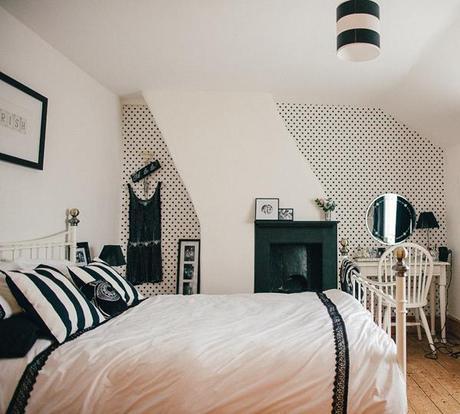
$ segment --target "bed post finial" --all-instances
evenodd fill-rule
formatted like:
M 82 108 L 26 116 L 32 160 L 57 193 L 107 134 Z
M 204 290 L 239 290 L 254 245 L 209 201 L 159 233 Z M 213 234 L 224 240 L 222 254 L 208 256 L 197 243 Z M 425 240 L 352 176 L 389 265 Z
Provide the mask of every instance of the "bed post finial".
M 400 247 L 395 250 L 395 255 L 398 261 L 398 264 L 404 260 L 407 256 L 407 251 L 404 247 Z M 406 270 L 407 272 L 407 269 Z
M 393 267 L 393 269 L 396 273 L 396 336 L 397 354 L 398 362 L 405 378 L 406 378 L 406 368 L 407 364 L 406 359 L 406 316 L 407 312 L 406 305 L 407 302 L 406 297 L 406 275 L 409 268 L 405 262 L 408 254 L 405 248 L 401 247 L 395 250 L 395 255 L 397 262 Z
M 72 208 L 68 210 L 71 217 L 68 221 L 69 225 L 72 226 L 78 226 L 80 220 L 77 218 L 80 213 L 78 209 L 76 208 Z
M 77 227 L 80 221 L 78 218 L 80 211 L 76 208 L 72 208 L 67 211 L 70 217 L 67 221 L 69 225 L 68 232 L 67 241 L 69 244 L 69 261 L 76 263 L 76 257 L 77 237 L 76 232 L 77 234 Z

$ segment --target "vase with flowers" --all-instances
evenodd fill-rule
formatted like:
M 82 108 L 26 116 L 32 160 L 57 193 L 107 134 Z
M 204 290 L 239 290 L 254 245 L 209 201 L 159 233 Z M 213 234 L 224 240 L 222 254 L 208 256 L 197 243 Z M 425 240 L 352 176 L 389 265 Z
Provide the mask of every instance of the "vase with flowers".
M 325 215 L 325 220 L 327 221 L 331 221 L 331 214 L 335 209 L 336 205 L 335 200 L 334 202 L 332 198 L 328 198 L 324 199 L 322 198 L 319 198 L 315 199 L 316 204 L 324 211 Z

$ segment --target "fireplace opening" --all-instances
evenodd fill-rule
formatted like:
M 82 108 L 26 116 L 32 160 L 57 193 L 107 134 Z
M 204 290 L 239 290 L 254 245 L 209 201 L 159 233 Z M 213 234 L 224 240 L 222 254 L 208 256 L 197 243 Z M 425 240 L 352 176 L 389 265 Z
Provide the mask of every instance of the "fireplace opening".
M 267 291 L 277 293 L 296 293 L 306 291 L 318 291 L 322 290 L 322 244 L 318 243 L 273 243 L 270 245 L 269 262 L 269 280 L 266 281 L 267 285 Z
M 337 288 L 337 222 L 325 221 L 266 221 L 260 220 L 255 222 L 254 265 L 254 292 L 292 293 L 306 291 L 319 291 Z

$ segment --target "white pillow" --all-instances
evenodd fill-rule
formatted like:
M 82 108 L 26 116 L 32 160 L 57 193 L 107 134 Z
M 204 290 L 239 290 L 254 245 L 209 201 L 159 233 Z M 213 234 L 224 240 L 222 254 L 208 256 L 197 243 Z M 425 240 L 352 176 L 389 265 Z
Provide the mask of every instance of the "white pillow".
M 58 270 L 63 274 L 69 279 L 71 280 L 71 278 L 68 270 L 68 266 L 74 266 L 75 264 L 67 260 L 49 259 L 34 259 L 19 257 L 13 263 L 17 266 L 16 270 L 32 270 L 41 264 L 45 265 L 50 266 Z
M 20 268 L 18 264 L 14 261 L 0 261 L 0 271 L 10 271 L 19 270 Z

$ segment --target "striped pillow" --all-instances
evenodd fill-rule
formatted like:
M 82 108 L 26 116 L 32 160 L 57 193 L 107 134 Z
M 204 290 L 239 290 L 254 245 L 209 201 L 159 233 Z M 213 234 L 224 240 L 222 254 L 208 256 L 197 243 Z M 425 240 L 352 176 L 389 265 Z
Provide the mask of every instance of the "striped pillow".
M 95 326 L 104 321 L 104 317 L 78 290 L 65 276 L 55 270 L 39 268 L 32 271 L 22 271 L 6 272 L 6 281 L 17 301 L 36 322 L 47 331 L 60 343 L 64 342 L 69 336 L 81 330 Z
M 95 261 L 86 266 L 77 267 L 79 266 L 69 267 L 69 272 L 75 284 L 79 289 L 91 282 L 103 280 L 107 281 L 129 306 L 138 304 L 143 297 L 132 284 L 115 271 L 111 266 L 101 260 Z
M 12 309 L 7 299 L 0 295 L 0 320 L 8 318 L 13 315 Z
M 0 295 L 7 304 L 10 311 L 11 309 L 11 314 L 17 314 L 23 312 L 23 310 L 16 300 L 7 284 L 6 280 L 5 271 L 18 270 L 16 269 L 2 269 L 0 265 Z M 10 314 L 7 311 L 6 314 Z M 5 316 L 6 318 L 10 316 Z

